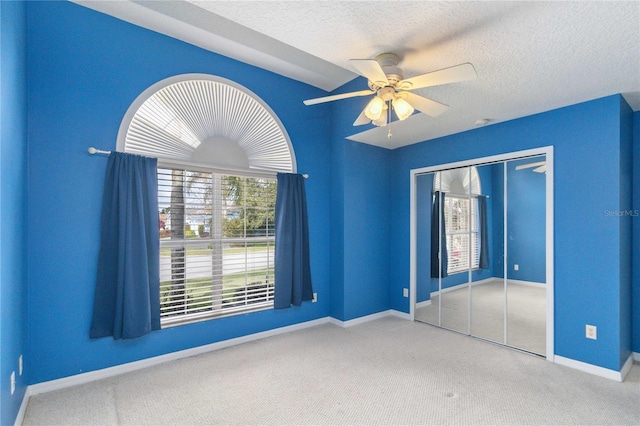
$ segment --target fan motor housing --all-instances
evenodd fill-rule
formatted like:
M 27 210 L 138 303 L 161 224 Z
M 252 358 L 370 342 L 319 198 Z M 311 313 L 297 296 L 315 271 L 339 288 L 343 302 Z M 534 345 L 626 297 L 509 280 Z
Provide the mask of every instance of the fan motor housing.
M 388 81 L 387 85 L 383 86 L 370 81 L 369 85 L 372 90 L 377 90 L 387 86 L 396 87 L 397 84 L 404 79 L 403 73 L 402 69 L 398 67 L 399 59 L 398 55 L 394 53 L 382 53 L 375 58 L 385 74 Z
M 382 67 L 388 81 L 388 85 L 384 86 L 371 81 L 369 81 L 369 87 L 373 90 L 377 90 L 381 88 L 390 86 L 395 87 L 399 82 L 403 80 L 403 73 L 401 69 L 397 67 L 393 66 L 389 66 L 387 67 Z
M 395 89 L 394 88 L 390 86 L 386 86 L 377 90 L 377 95 L 385 101 L 385 102 L 394 99 L 395 95 Z

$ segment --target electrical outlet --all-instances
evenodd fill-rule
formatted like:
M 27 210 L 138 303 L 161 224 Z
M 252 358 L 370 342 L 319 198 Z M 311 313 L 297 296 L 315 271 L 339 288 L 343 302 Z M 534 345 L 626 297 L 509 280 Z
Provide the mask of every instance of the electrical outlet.
M 517 271 L 519 270 L 519 266 L 518 264 L 514 264 L 514 270 Z
M 19 365 L 18 371 L 18 373 L 21 377 L 23 373 L 23 357 L 24 356 L 20 355 L 18 361 L 18 367 Z
M 403 288 L 403 297 L 407 298 L 408 296 L 408 288 Z
M 10 379 L 11 380 L 10 391 L 11 395 L 13 395 L 15 391 L 16 383 L 15 372 L 14 370 L 11 374 Z
M 587 324 L 585 328 L 585 332 L 586 338 L 590 339 L 597 340 L 597 328 L 596 326 Z
M 317 293 L 313 293 L 312 303 L 313 301 L 313 303 L 317 302 Z

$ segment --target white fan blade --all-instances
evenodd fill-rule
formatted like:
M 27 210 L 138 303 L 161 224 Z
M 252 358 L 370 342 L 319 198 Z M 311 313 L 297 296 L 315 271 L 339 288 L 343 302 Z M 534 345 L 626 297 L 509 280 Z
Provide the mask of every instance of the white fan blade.
M 533 171 L 538 173 L 542 173 L 546 172 L 546 164 L 534 169 Z
M 397 87 L 403 90 L 410 90 L 433 86 L 466 81 L 476 79 L 477 75 L 473 65 L 469 63 L 463 64 L 417 76 L 398 82 Z
M 357 126 L 367 124 L 371 122 L 371 121 L 365 114 L 366 107 L 364 108 L 360 114 L 353 124 L 353 126 Z
M 380 65 L 376 60 L 362 59 L 351 59 L 350 62 L 353 67 L 357 70 L 359 74 L 367 78 L 368 80 L 377 85 L 383 87 L 387 86 L 389 84 L 386 76 L 383 70 Z
M 449 107 L 446 105 L 430 99 L 412 93 L 406 92 L 401 92 L 400 95 L 415 109 L 430 116 L 434 117 L 439 115 L 448 109 Z
M 539 161 L 541 162 L 536 162 L 525 164 L 517 165 L 515 168 L 515 170 L 520 170 L 529 168 L 545 166 L 547 162 L 543 161 Z
M 313 105 L 326 102 L 354 97 L 371 95 L 377 92 L 370 90 L 364 90 L 362 91 L 352 92 L 334 95 L 323 97 L 311 99 L 302 102 L 306 105 Z

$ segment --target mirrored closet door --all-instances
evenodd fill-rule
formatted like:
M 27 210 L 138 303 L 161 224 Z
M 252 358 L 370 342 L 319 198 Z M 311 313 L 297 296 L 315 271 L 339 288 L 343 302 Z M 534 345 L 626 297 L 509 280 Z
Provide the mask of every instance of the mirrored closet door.
M 480 246 L 484 243 L 485 260 L 479 279 L 475 280 L 471 297 L 472 314 L 471 321 L 472 325 L 470 334 L 493 342 L 504 344 L 506 318 L 505 317 L 505 293 L 504 270 L 505 259 L 504 222 L 504 162 L 476 166 L 484 190 L 481 201 L 483 205 L 481 214 L 485 216 L 479 239 Z
M 546 203 L 545 155 L 417 173 L 414 180 L 415 302 L 413 312 L 415 320 L 541 355 L 546 353 L 546 228 Z
M 505 163 L 506 183 L 506 233 L 505 246 L 507 250 L 505 274 L 506 290 L 506 311 L 507 325 L 505 341 L 510 346 L 538 354 L 544 354 L 546 345 L 546 227 L 545 221 L 546 209 L 546 163 L 544 155 L 538 157 L 512 160 Z

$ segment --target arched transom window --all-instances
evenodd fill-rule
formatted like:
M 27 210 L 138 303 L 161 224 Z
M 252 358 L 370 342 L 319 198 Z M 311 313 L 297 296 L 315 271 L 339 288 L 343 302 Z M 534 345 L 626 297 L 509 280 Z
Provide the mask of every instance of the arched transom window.
M 187 74 L 166 79 L 152 86 L 140 95 L 129 109 L 121 126 L 118 138 L 118 150 L 131 153 L 156 157 L 163 160 L 191 163 L 226 169 L 295 172 L 295 158 L 288 135 L 279 119 L 267 104 L 249 90 L 232 81 L 215 76 L 202 74 Z

